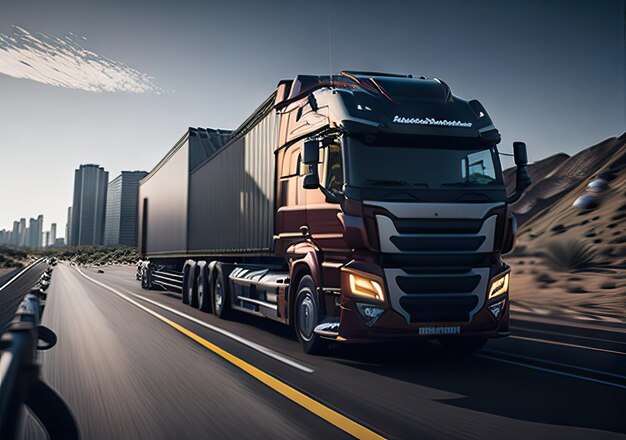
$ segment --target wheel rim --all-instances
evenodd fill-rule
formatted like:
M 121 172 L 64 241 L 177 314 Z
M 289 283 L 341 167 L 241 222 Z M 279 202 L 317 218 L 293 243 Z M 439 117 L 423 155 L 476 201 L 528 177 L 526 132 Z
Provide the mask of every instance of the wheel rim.
M 221 284 L 219 281 L 216 283 L 215 292 L 215 307 L 218 312 L 221 310 L 223 303 L 223 294 Z
M 198 282 L 198 301 L 199 305 L 202 305 L 204 293 L 203 290 L 203 284 L 201 281 L 203 280 L 200 280 L 199 284 Z
M 315 305 L 311 296 L 307 294 L 300 303 L 298 309 L 298 327 L 300 334 L 303 339 L 309 341 L 312 337 L 316 322 L 316 314 Z

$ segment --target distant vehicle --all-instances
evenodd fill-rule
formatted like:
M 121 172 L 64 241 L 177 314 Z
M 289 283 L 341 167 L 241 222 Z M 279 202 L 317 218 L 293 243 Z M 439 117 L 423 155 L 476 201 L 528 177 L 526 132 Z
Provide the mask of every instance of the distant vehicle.
M 497 146 L 501 137 L 483 106 L 476 100 L 467 101 L 453 95 L 444 81 L 401 75 L 361 72 L 343 72 L 332 77 L 299 75 L 293 80 L 280 81 L 275 92 L 235 131 L 191 129 L 140 183 L 139 250 L 144 261 L 140 267 L 142 288 L 159 287 L 181 293 L 183 302 L 223 317 L 234 310 L 273 319 L 293 326 L 306 353 L 322 352 L 330 341 L 352 343 L 412 337 L 437 338 L 452 351 L 471 352 L 481 348 L 488 338 L 509 335 L 509 268 L 500 257 L 514 246 L 515 222 L 508 208 L 530 184 L 524 143 L 513 144 L 518 179 L 515 194 L 507 198 Z

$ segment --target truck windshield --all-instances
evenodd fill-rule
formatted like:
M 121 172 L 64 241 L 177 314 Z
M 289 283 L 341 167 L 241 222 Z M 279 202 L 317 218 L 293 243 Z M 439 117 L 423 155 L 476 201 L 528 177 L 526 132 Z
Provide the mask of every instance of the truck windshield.
M 460 149 L 448 148 L 405 147 L 369 145 L 351 139 L 348 148 L 348 185 L 363 187 L 399 187 L 430 188 L 492 186 L 503 186 L 499 163 L 499 159 L 495 148 Z

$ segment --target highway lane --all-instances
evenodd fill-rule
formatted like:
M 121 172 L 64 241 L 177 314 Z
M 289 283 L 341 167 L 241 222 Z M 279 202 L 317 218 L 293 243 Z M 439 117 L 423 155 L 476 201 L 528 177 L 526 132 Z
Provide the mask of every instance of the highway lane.
M 2 333 L 6 327 L 14 317 L 16 309 L 23 298 L 38 281 L 47 265 L 40 261 L 35 264 L 30 265 L 23 268 L 17 269 L 13 272 L 6 274 L 0 278 L 0 333 Z
M 59 339 L 57 346 L 42 356 L 44 380 L 60 392 L 75 414 L 83 437 L 89 439 L 146 438 L 203 438 L 209 435 L 219 438 L 276 438 L 303 438 L 318 435 L 328 438 L 344 438 L 340 431 L 299 407 L 279 398 L 270 390 L 247 375 L 231 367 L 189 339 L 165 326 L 156 319 L 81 277 L 76 270 L 64 265 L 58 265 L 49 289 L 48 306 L 42 322 L 55 331 Z
M 618 331 L 590 330 L 585 334 L 563 326 L 523 320 L 515 321 L 516 337 L 491 342 L 482 352 L 467 359 L 458 359 L 433 344 L 357 347 L 334 351 L 327 357 L 304 356 L 292 333 L 282 325 L 241 314 L 226 322 L 181 304 L 179 299 L 162 293 L 143 291 L 134 279 L 134 267 L 110 267 L 103 274 L 91 269 L 84 270 L 86 279 L 74 268 L 59 264 L 53 279 L 44 323 L 58 332 L 60 344 L 44 356 L 44 377 L 74 408 L 86 438 L 116 438 L 127 436 L 146 438 L 195 437 L 212 432 L 225 437 L 346 437 L 345 433 L 274 391 L 114 292 L 128 296 L 145 308 L 155 312 L 366 427 L 389 438 L 626 438 L 626 423 L 622 414 L 626 399 L 626 354 L 624 334 Z M 265 352 L 232 338 L 232 334 L 266 348 Z M 205 325 L 225 330 L 231 334 L 218 333 Z

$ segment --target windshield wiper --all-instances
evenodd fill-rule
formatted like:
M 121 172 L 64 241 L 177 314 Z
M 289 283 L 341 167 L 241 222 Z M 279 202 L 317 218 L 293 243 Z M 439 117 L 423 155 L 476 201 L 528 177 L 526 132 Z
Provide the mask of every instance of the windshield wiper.
M 446 183 L 442 183 L 441 186 L 467 186 L 486 185 L 491 184 L 495 182 L 495 180 L 488 180 L 490 181 L 478 182 L 480 181 L 460 182 Z
M 412 183 L 402 180 L 395 180 L 373 179 L 366 179 L 365 183 L 372 186 L 404 186 L 419 187 L 423 187 L 428 188 L 428 184 L 424 183 Z

